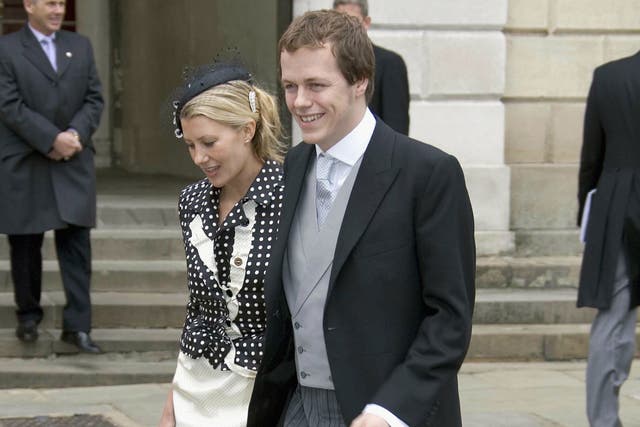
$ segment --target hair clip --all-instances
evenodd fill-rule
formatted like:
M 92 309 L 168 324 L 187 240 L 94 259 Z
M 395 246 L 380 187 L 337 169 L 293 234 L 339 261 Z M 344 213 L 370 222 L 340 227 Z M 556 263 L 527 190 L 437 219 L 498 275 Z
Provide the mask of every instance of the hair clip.
M 257 112 L 256 101 L 256 93 L 254 90 L 250 90 L 249 94 L 248 95 L 250 106 L 252 112 L 255 113 Z

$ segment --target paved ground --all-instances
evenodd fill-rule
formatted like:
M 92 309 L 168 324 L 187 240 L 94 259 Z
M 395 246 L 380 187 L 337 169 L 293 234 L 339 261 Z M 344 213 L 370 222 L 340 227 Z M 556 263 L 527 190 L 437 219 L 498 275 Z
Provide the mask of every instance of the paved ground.
M 587 425 L 584 407 L 584 362 L 547 363 L 469 363 L 464 365 L 460 375 L 460 387 L 465 427 L 578 427 Z M 56 389 L 22 389 L 0 390 L 0 427 L 4 419 L 25 417 L 33 419 L 38 416 L 71 416 L 75 414 L 99 415 L 115 426 L 122 427 L 156 426 L 168 388 L 167 384 L 147 384 L 141 385 Z M 636 360 L 630 378 L 621 391 L 622 419 L 625 427 L 640 426 L 640 360 Z M 52 425 L 54 424 L 23 424 L 25 425 Z

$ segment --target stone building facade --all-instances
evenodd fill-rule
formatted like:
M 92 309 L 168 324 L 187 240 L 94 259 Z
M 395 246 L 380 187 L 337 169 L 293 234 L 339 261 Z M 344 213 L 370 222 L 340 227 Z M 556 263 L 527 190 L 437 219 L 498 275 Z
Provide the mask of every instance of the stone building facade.
M 464 168 L 476 218 L 478 250 L 479 255 L 569 255 L 581 252 L 575 227 L 577 171 L 581 143 L 584 102 L 595 66 L 640 50 L 640 0 L 369 0 L 373 42 L 401 53 L 408 66 L 411 97 L 411 136 L 442 148 L 458 157 Z M 205 63 L 224 47 L 236 46 L 265 85 L 275 93 L 280 92 L 277 81 L 276 41 L 292 17 L 307 10 L 331 7 L 331 0 L 219 0 L 84 0 L 76 2 L 76 29 L 92 39 L 108 105 L 96 138 L 98 165 L 142 173 L 195 174 L 185 151 L 171 136 L 164 108 L 185 64 Z M 294 128 L 292 140 L 298 139 Z

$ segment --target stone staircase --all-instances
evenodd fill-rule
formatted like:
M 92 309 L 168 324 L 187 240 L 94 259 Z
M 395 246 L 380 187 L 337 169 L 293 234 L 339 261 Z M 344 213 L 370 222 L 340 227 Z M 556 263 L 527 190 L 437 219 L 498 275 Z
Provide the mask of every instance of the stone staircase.
M 55 253 L 52 233 L 46 233 L 43 247 L 44 263 L 42 304 L 45 312 L 38 342 L 24 345 L 15 338 L 14 331 L 16 325 L 12 287 L 9 270 L 8 245 L 5 238 L 0 239 L 0 388 L 104 385 L 170 381 L 174 370 L 178 347 L 177 342 L 184 317 L 187 294 L 184 254 L 177 218 L 177 199 L 180 189 L 191 180 L 157 176 L 140 176 L 110 171 L 100 171 L 98 177 L 98 226 L 92 233 L 93 270 L 92 283 L 93 326 L 92 336 L 106 353 L 96 356 L 76 354 L 74 347 L 59 341 L 64 296 Z
M 92 300 L 93 304 L 93 337 L 106 352 L 100 356 L 76 355 L 73 347 L 59 341 L 61 314 L 64 298 L 50 232 L 46 234 L 43 252 L 45 256 L 43 304 L 45 312 L 39 340 L 33 344 L 23 344 L 14 337 L 15 318 L 6 239 L 0 239 L 0 388 L 102 385 L 170 381 L 174 370 L 178 339 L 184 318 L 186 299 L 186 277 L 183 248 L 177 221 L 176 203 L 179 189 L 190 181 L 171 178 L 128 175 L 110 171 L 99 174 L 98 228 L 92 232 L 93 260 Z M 581 259 L 574 249 L 574 256 L 560 256 L 558 252 L 573 253 L 560 247 L 578 236 L 571 230 L 566 236 L 542 234 L 523 237 L 530 242 L 537 242 L 545 256 L 529 256 L 479 257 L 477 273 L 477 298 L 469 360 L 565 360 L 585 357 L 592 310 L 575 308 L 576 286 Z

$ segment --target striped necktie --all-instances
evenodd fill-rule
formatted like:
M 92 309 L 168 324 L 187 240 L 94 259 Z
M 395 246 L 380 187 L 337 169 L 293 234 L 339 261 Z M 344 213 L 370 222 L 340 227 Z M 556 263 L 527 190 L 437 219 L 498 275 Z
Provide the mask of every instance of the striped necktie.
M 330 210 L 335 196 L 334 191 L 333 172 L 335 164 L 335 159 L 332 157 L 324 154 L 320 154 L 317 159 L 316 166 L 316 209 L 318 225 L 323 225 Z

